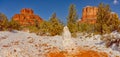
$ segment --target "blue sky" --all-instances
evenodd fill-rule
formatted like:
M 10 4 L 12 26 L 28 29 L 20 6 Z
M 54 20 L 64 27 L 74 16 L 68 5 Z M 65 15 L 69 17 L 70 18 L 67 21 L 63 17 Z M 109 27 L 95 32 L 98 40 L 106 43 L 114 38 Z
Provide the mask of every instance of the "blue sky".
M 56 12 L 57 16 L 61 21 L 66 22 L 66 18 L 68 14 L 69 5 L 71 4 L 75 4 L 76 6 L 77 12 L 79 16 L 79 18 L 81 17 L 82 13 L 82 8 L 88 5 L 93 6 L 98 6 L 99 3 L 102 2 L 106 4 L 109 4 L 113 12 L 115 12 L 119 14 L 120 17 L 120 0 L 0 0 L 0 12 L 4 13 L 8 18 L 9 19 L 15 14 L 17 14 L 21 12 L 19 11 L 23 8 L 31 8 L 35 11 L 33 12 L 38 15 L 45 20 L 48 20 L 52 14 L 52 13 Z

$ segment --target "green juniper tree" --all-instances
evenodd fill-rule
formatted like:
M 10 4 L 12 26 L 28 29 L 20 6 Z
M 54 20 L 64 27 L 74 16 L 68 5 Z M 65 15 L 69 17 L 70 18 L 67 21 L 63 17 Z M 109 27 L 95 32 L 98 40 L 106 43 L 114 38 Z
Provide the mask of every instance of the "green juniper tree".
M 38 25 L 39 29 L 39 34 L 42 35 L 47 35 L 45 34 L 49 33 L 49 29 L 50 23 L 47 21 L 43 21 Z
M 108 22 L 110 29 L 111 32 L 117 30 L 118 30 L 120 22 L 119 24 L 119 18 L 117 14 L 112 12 L 110 18 L 109 22 L 108 20 L 109 24 Z
M 109 23 L 108 20 L 110 20 L 110 15 L 111 11 L 109 7 L 109 5 L 106 5 L 102 3 L 100 3 L 100 5 L 98 7 L 97 19 L 96 23 L 96 27 L 97 33 L 103 34 L 106 33 L 110 32 L 109 24 L 107 23 Z
M 67 17 L 67 25 L 69 29 L 72 34 L 73 37 L 77 36 L 76 35 L 77 29 L 78 31 L 77 26 L 77 22 L 76 22 L 78 18 L 78 17 L 75 6 L 74 4 L 71 4 L 69 8 L 69 13 Z
M 118 29 L 119 25 L 119 18 L 118 18 L 117 14 L 114 13 L 114 15 L 112 12 L 109 6 L 110 5 L 106 5 L 102 3 L 98 6 L 97 20 L 96 23 L 96 31 L 101 34 L 109 33 Z
M 59 20 L 56 15 L 56 13 L 53 13 L 49 21 L 50 25 L 49 26 L 49 31 L 52 36 L 56 35 L 60 35 L 61 34 L 63 29 L 63 25 Z
M 5 14 L 1 13 L 0 14 L 0 30 L 7 30 L 8 22 L 8 20 Z

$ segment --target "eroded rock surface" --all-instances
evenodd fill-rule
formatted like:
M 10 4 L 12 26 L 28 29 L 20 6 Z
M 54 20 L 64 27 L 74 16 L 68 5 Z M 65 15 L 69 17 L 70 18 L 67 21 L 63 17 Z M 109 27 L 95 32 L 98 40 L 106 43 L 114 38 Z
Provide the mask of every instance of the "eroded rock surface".
M 85 7 L 84 7 L 82 11 L 82 15 L 81 22 L 85 22 L 94 24 L 96 22 L 97 16 L 98 8 L 93 6 L 87 6 Z
M 13 19 L 13 20 L 17 21 L 22 25 L 26 25 L 24 26 L 28 25 L 32 25 L 36 22 L 42 22 L 42 18 L 35 14 L 34 15 L 34 11 L 32 9 L 28 8 L 23 8 L 20 12 L 20 14 L 16 14 L 12 17 Z

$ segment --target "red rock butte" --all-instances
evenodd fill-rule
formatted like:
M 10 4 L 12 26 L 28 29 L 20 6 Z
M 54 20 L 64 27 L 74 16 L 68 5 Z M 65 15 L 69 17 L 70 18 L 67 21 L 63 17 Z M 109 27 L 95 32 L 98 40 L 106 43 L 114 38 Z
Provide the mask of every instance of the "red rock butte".
M 37 22 L 41 22 L 42 20 L 42 18 L 37 15 L 35 15 L 33 10 L 29 8 L 23 8 L 20 12 L 20 14 L 16 14 L 12 17 L 13 19 L 13 20 L 17 21 L 22 25 L 26 25 L 24 26 L 29 25 L 33 25 L 37 20 Z
M 83 8 L 82 13 L 81 21 L 79 22 L 89 23 L 93 24 L 96 23 L 97 16 L 98 8 L 93 6 L 87 6 Z

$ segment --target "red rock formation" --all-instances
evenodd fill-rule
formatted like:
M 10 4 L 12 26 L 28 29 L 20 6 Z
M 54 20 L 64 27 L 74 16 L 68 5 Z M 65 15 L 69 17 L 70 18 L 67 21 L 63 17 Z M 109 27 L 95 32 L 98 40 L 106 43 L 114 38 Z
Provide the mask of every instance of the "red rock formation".
M 25 8 L 21 10 L 20 13 L 21 14 L 30 14 L 30 15 L 34 14 L 33 10 L 28 8 Z
M 38 15 L 35 15 L 33 10 L 28 8 L 23 8 L 20 12 L 20 14 L 16 14 L 13 16 L 13 20 L 17 21 L 22 25 L 26 25 L 24 26 L 28 25 L 32 25 L 36 22 L 35 21 L 41 22 L 42 21 L 42 17 L 41 19 Z
M 80 22 L 90 23 L 94 24 L 95 23 L 97 18 L 97 14 L 98 8 L 97 7 L 89 6 L 85 6 L 87 7 L 83 8 L 82 13 L 82 17 Z

